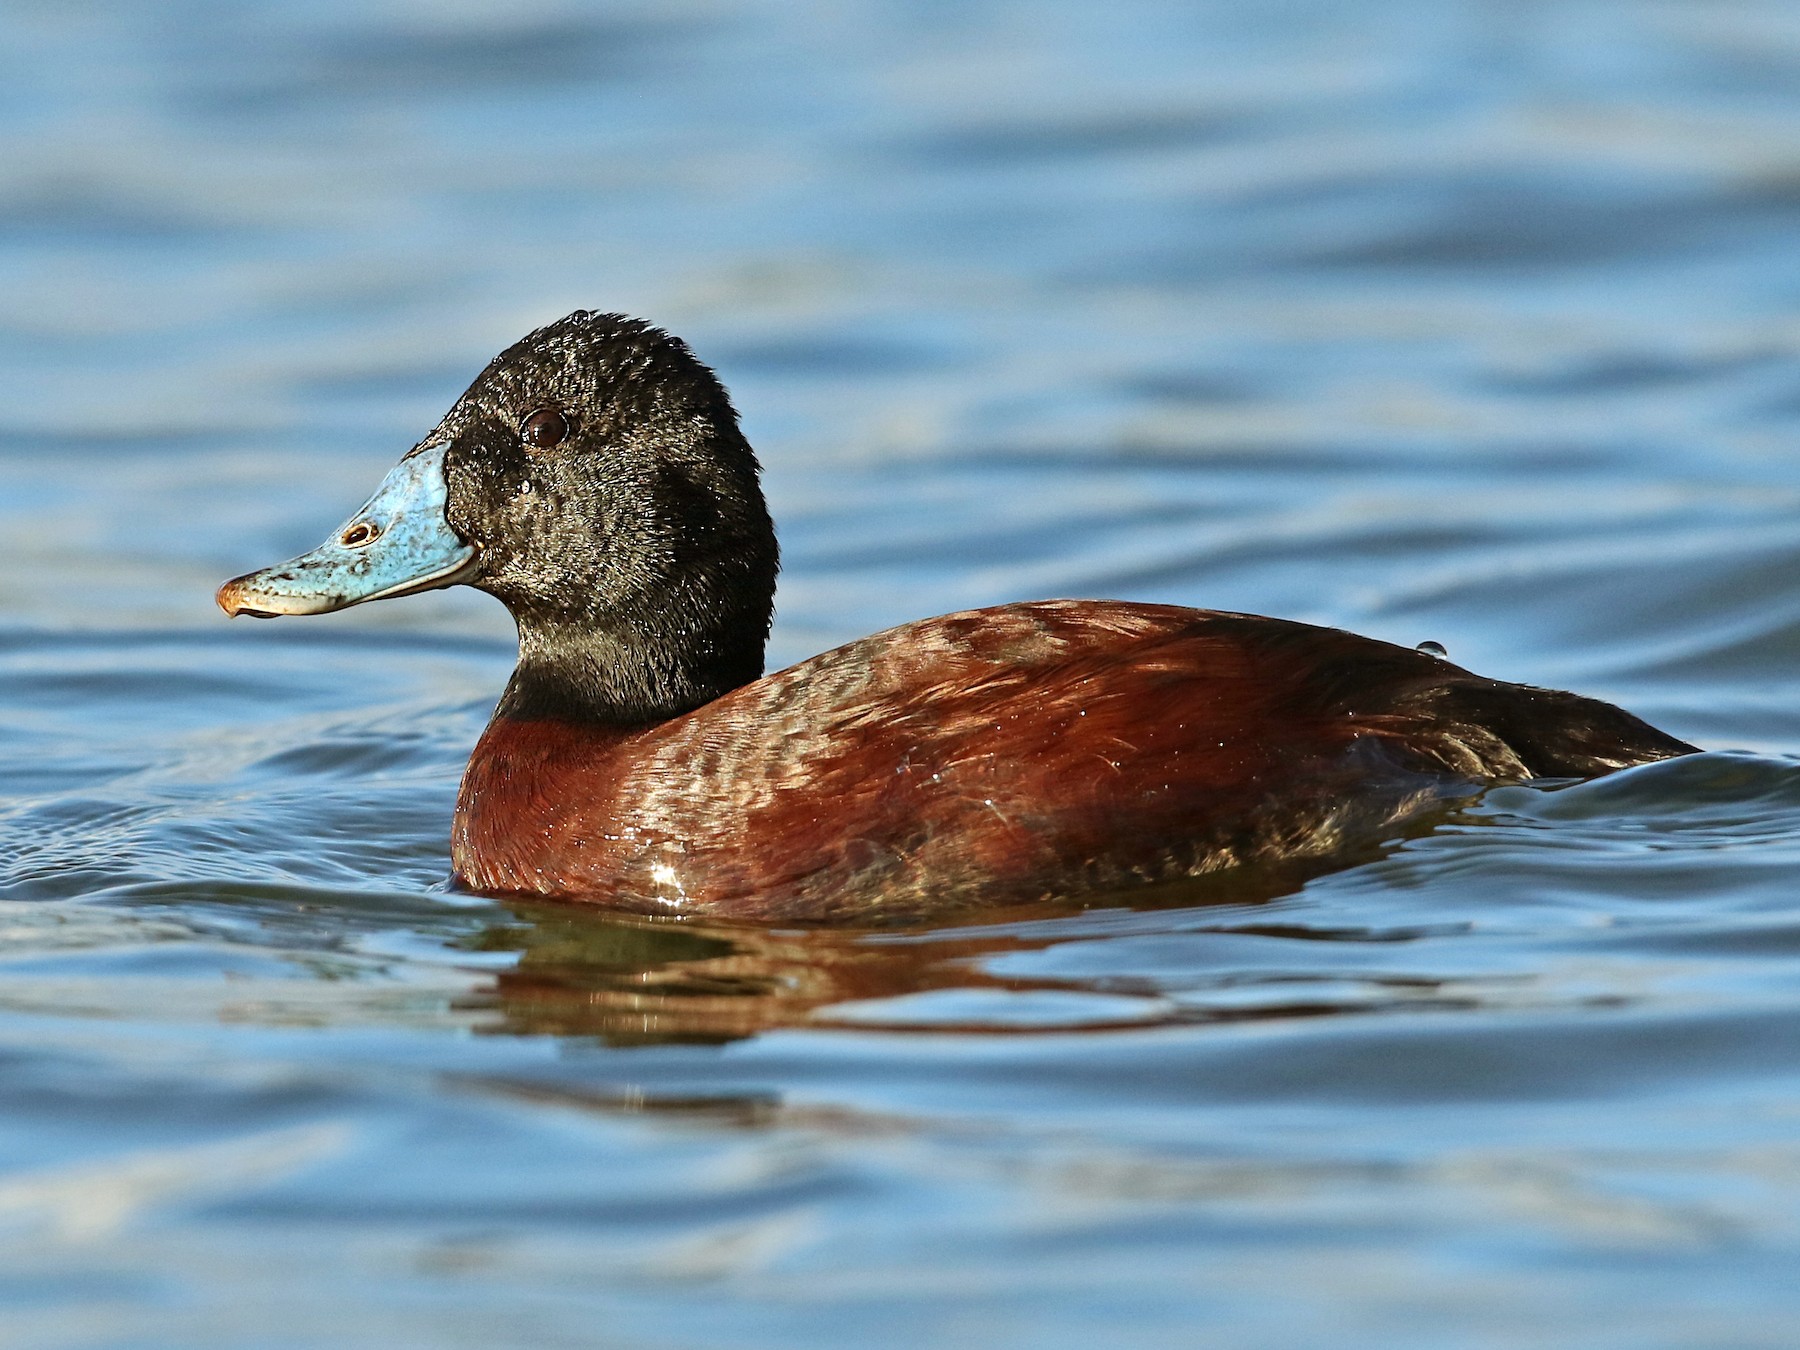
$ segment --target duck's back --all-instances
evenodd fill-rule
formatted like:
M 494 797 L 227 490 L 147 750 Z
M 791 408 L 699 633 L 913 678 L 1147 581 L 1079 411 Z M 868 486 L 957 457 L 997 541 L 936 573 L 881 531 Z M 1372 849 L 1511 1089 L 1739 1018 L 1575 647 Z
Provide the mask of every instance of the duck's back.
M 929 619 L 863 639 L 747 685 L 682 717 L 637 731 L 497 718 L 472 758 L 458 807 L 453 851 L 458 875 L 475 890 L 584 897 L 615 905 L 764 917 L 833 918 L 976 902 L 1021 901 L 1214 870 L 1243 862 L 1329 855 L 1373 840 L 1459 783 L 1545 776 L 1588 776 L 1694 749 L 1598 700 L 1483 679 L 1435 656 L 1335 630 L 1265 618 L 1123 602 L 1059 601 L 1014 605 Z

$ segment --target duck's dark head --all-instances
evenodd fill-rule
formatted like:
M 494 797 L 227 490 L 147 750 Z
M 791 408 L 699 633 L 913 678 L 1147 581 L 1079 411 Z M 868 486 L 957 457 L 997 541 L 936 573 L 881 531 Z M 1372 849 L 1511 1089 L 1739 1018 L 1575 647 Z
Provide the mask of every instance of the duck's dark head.
M 506 604 L 519 626 L 521 658 L 501 711 L 640 725 L 684 712 L 761 675 L 772 608 L 778 554 L 754 459 L 723 386 L 681 341 L 637 319 L 581 311 L 538 330 L 497 356 L 432 431 L 389 474 L 368 504 L 311 554 L 225 583 L 217 598 L 227 613 L 265 616 L 327 612 L 367 601 L 463 583 L 488 592 Z

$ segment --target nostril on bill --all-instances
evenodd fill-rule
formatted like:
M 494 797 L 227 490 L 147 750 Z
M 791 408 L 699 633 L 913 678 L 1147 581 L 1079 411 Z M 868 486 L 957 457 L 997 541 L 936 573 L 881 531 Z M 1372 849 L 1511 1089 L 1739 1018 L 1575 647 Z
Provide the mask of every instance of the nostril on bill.
M 340 542 L 343 546 L 355 548 L 365 546 L 373 542 L 380 534 L 379 526 L 366 521 L 356 523 L 344 531 L 340 538 Z

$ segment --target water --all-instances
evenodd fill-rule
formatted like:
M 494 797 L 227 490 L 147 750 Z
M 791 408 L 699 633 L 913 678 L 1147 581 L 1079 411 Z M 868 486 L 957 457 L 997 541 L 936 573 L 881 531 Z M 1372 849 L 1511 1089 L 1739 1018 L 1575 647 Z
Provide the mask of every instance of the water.
M 1790 1347 L 1800 1340 L 1800 762 L 1800 533 L 1800 17 L 1770 3 L 808 3 L 804 0 L 245 4 L 18 0 L 0 21 L 0 1340 L 27 1347 L 676 1346 Z M 787 557 L 773 657 L 782 663 L 901 619 L 1020 597 L 1091 593 L 1273 612 L 1446 647 L 1460 664 L 1610 698 L 1717 752 L 1588 784 L 1504 788 L 1371 863 L 1296 887 L 1268 877 L 943 930 L 864 934 L 683 925 L 490 903 L 445 888 L 453 782 L 510 664 L 505 616 L 477 595 L 432 595 L 313 621 L 228 626 L 209 604 L 217 580 L 315 544 L 505 342 L 580 305 L 642 312 L 688 337 L 731 384 L 764 462 Z

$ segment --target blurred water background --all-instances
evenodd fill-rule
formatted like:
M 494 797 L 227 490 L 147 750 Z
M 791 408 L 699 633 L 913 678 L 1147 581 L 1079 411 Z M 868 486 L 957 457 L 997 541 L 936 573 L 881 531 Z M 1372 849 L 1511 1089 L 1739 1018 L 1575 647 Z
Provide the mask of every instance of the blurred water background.
M 1800 1345 L 1800 575 L 1800 11 L 1772 0 L 958 0 L 309 0 L 10 0 L 0 36 L 0 1342 L 35 1347 L 732 1346 L 1730 1348 Z M 512 660 L 505 615 L 483 596 L 444 593 L 316 621 L 227 626 L 209 599 L 218 580 L 317 543 L 507 341 L 577 306 L 639 312 L 686 336 L 732 387 L 763 460 L 786 555 L 774 659 L 780 663 L 911 616 L 1024 597 L 1102 594 L 1277 613 L 1446 647 L 1463 665 L 1610 698 L 1719 752 L 1582 786 L 1506 788 L 1379 860 L 1288 892 L 1246 885 L 934 931 L 857 934 L 688 926 L 495 904 L 448 892 L 446 835 L 456 776 Z

